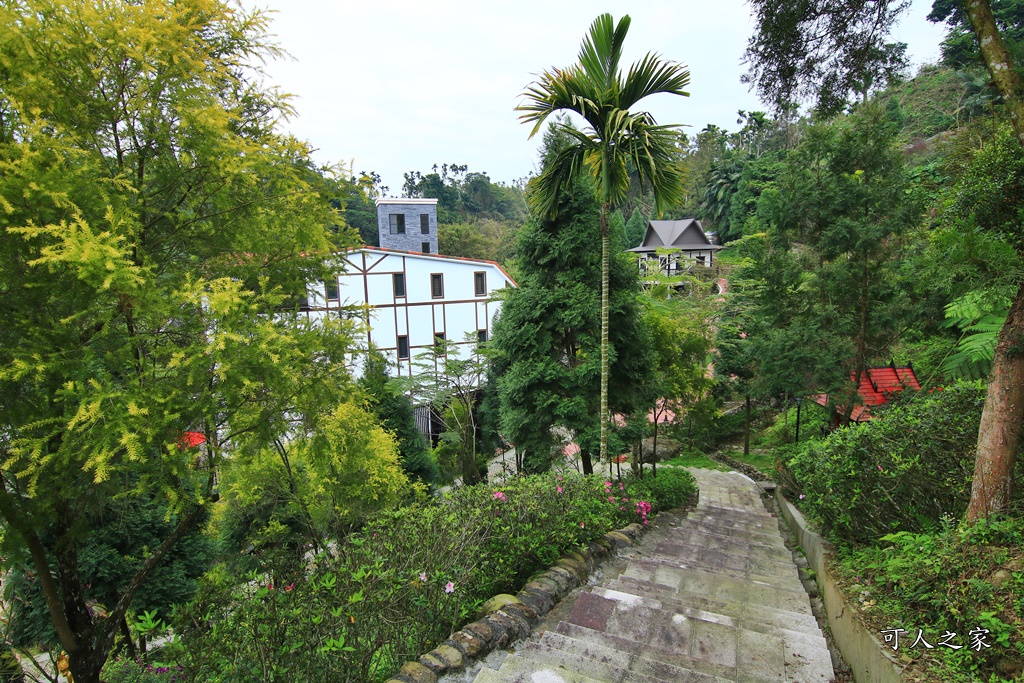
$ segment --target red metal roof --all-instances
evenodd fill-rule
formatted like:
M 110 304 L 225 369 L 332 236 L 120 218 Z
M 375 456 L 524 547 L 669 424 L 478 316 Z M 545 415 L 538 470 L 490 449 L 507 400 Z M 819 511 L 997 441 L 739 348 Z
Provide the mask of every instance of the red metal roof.
M 901 391 L 905 388 L 920 390 L 920 385 L 913 370 L 912 366 L 900 367 L 891 364 L 887 366 L 868 368 L 862 373 L 858 390 L 860 403 L 854 407 L 850 419 L 857 422 L 873 419 L 869 411 L 870 407 L 887 403 L 889 394 Z M 816 403 L 823 406 L 827 405 L 829 398 L 827 394 L 820 394 L 809 397 Z M 837 406 L 837 410 L 841 413 L 845 412 L 845 406 Z M 851 373 L 851 382 L 856 381 L 856 373 Z

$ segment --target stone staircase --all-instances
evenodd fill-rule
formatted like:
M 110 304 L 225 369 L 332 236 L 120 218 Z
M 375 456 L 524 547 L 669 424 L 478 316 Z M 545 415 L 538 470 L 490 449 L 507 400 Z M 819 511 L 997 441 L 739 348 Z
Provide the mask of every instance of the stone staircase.
M 800 582 L 790 553 L 784 546 L 777 520 L 763 508 L 757 485 L 738 473 L 692 469 L 701 491 L 698 508 L 674 525 L 662 520 L 630 554 L 627 560 L 607 568 L 601 582 L 576 590 L 555 608 L 527 641 L 518 643 L 497 669 L 484 667 L 476 674 L 475 683 L 658 683 L 767 682 L 828 683 L 834 676 L 829 652 Z

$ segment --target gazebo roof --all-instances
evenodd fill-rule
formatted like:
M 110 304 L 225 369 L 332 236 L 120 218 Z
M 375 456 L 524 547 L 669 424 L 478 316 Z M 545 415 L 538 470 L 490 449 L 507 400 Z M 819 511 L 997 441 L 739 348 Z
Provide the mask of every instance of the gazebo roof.
M 649 221 L 642 245 L 628 250 L 635 253 L 651 253 L 660 248 L 672 248 L 690 251 L 697 250 L 717 250 L 723 248 L 718 245 L 713 245 L 705 233 L 699 220 L 694 218 L 688 218 L 679 220 L 653 220 Z

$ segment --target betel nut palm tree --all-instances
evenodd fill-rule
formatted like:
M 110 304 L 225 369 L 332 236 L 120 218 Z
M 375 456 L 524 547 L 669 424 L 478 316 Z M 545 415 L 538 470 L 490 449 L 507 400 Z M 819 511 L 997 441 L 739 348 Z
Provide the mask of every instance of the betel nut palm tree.
M 575 112 L 587 123 L 581 130 L 562 120 L 553 124 L 575 141 L 551 157 L 531 186 L 530 200 L 535 210 L 551 218 L 557 214 L 559 197 L 581 173 L 587 172 L 595 179 L 601 208 L 600 229 L 602 244 L 601 308 L 600 439 L 600 457 L 603 462 L 608 457 L 609 297 L 609 270 L 610 248 L 608 217 L 610 210 L 627 195 L 629 185 L 628 162 L 634 166 L 642 188 L 652 188 L 658 213 L 681 198 L 683 173 L 678 152 L 677 125 L 658 125 L 649 112 L 628 110 L 647 96 L 663 93 L 685 96 L 690 75 L 685 66 L 650 53 L 630 66 L 625 76 L 619 69 L 623 43 L 631 21 L 627 14 L 616 23 L 610 13 L 597 16 L 583 40 L 578 63 L 563 69 L 554 68 L 545 71 L 521 95 L 526 101 L 516 108 L 522 122 L 535 124 L 529 137 L 535 136 L 549 116 L 556 112 Z

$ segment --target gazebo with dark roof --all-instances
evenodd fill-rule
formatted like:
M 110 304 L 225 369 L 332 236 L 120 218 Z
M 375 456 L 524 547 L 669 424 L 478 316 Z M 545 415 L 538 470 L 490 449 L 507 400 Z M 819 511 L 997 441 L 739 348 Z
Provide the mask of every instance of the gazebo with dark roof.
M 713 244 L 704 231 L 700 221 L 694 218 L 687 218 L 679 220 L 649 220 L 642 244 L 627 251 L 642 255 L 646 259 L 657 258 L 657 249 L 677 249 L 683 257 L 694 260 L 699 265 L 710 268 L 713 264 L 714 253 L 723 247 Z M 660 269 L 669 275 L 682 269 L 677 258 L 663 259 L 660 263 Z

